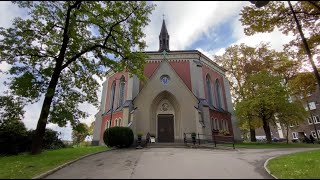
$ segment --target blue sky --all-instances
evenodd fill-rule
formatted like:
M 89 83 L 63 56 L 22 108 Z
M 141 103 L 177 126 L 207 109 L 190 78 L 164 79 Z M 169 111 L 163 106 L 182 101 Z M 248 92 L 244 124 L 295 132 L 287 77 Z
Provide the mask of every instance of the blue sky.
M 277 31 L 270 33 L 262 33 L 251 36 L 245 36 L 243 32 L 243 28 L 238 19 L 240 18 L 239 13 L 243 7 L 251 4 L 247 1 L 189 1 L 185 2 L 181 1 L 154 1 L 157 6 L 150 17 L 151 22 L 143 29 L 146 35 L 145 39 L 147 46 L 146 51 L 154 51 L 159 49 L 158 36 L 160 32 L 162 21 L 162 14 L 165 14 L 166 25 L 170 36 L 170 46 L 171 50 L 189 50 L 196 49 L 207 55 L 210 59 L 214 55 L 219 55 L 223 54 L 224 50 L 231 45 L 243 43 L 252 46 L 256 46 L 263 40 L 270 43 L 271 47 L 277 50 L 281 50 L 283 45 L 293 38 L 292 35 L 287 36 Z M 14 17 L 19 17 L 26 18 L 26 12 L 20 9 L 15 5 L 8 1 L 0 1 L 0 27 L 9 28 Z M 39 102 L 25 107 L 26 112 L 24 122 L 28 128 L 35 129 L 39 116 L 43 98 Z M 94 115 L 99 111 L 91 105 L 87 104 L 83 104 L 80 108 L 86 111 L 90 114 L 90 118 L 81 120 L 89 125 L 94 119 Z M 46 127 L 62 132 L 62 139 L 71 139 L 71 127 L 61 128 L 54 124 L 50 124 Z M 3 83 L 7 76 L 0 75 L 0 96 L 6 88 Z M 8 70 L 9 66 L 5 63 L 0 63 L 0 70 Z M 102 87 L 101 87 L 98 96 L 100 101 Z M 103 81 L 98 79 L 101 85 Z
M 210 36 L 205 33 L 204 33 L 194 42 L 186 47 L 188 49 L 195 49 L 200 48 L 206 51 L 208 51 L 212 49 L 218 49 L 222 48 L 227 47 L 231 44 L 237 40 L 232 36 L 231 37 L 232 31 L 232 25 L 227 21 L 222 23 L 214 29 L 212 28 L 209 33 L 212 36 Z

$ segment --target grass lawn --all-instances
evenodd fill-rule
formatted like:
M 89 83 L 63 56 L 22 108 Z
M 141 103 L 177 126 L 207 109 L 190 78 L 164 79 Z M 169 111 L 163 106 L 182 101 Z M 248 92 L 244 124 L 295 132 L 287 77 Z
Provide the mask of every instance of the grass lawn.
M 292 179 L 296 179 L 300 178 L 307 179 L 319 179 L 320 177 L 320 150 L 313 150 L 315 151 L 302 152 L 286 155 L 279 157 L 273 159 L 269 161 L 267 167 L 273 175 L 274 175 L 279 178 Z
M 30 155 L 26 153 L 14 156 L 0 156 L 0 179 L 20 178 L 21 179 L 32 178 L 54 168 L 67 162 L 88 154 L 106 150 L 108 148 L 104 146 L 87 146 L 89 147 L 67 148 L 55 150 L 51 150 L 45 151 L 38 155 Z
M 235 148 L 249 148 L 253 149 L 276 148 L 320 148 L 320 144 L 314 144 L 296 143 L 292 143 L 286 144 L 286 142 L 274 142 L 270 144 L 264 143 L 244 142 L 246 143 L 237 143 L 235 144 Z M 230 147 L 230 144 L 229 145 Z

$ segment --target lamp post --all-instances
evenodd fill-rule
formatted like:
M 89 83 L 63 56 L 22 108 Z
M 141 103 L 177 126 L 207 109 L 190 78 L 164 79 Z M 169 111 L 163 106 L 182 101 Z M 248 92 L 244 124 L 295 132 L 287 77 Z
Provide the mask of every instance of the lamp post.
M 298 30 L 302 40 L 304 47 L 305 50 L 308 56 L 308 58 L 312 66 L 314 73 L 315 76 L 317 80 L 319 91 L 320 89 L 320 76 L 318 71 L 312 58 L 311 52 L 307 42 L 305 38 L 300 24 L 297 18 L 290 1 L 287 1 L 289 5 L 290 9 L 292 13 Z M 255 4 L 255 6 L 259 8 L 264 6 L 268 4 L 271 1 L 249 1 L 253 4 Z M 313 4 L 313 5 L 319 9 L 319 7 L 318 6 Z M 311 2 L 312 1 L 308 2 L 311 3 Z

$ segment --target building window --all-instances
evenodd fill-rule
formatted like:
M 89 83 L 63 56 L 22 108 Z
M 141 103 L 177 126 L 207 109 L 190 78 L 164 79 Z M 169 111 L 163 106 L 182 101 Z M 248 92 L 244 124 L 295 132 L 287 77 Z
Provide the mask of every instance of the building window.
M 121 119 L 118 119 L 118 126 L 121 126 Z
M 216 129 L 219 130 L 220 130 L 218 119 L 215 119 L 216 125 Z
M 114 110 L 113 109 L 114 99 L 115 93 L 116 83 L 114 80 L 111 87 L 110 101 L 109 105 L 110 109 Z
M 212 129 L 215 130 L 216 129 L 215 125 L 215 121 L 212 116 L 211 119 Z
M 306 120 L 308 120 L 308 124 L 313 124 L 312 121 L 311 117 L 310 117 Z
M 317 138 L 316 132 L 315 131 L 311 131 L 312 136 L 315 138 Z
M 314 116 L 313 115 L 313 119 L 315 124 L 320 123 L 320 120 L 318 115 Z
M 297 134 L 296 132 L 292 132 L 293 139 L 298 139 Z
M 121 107 L 123 105 L 124 97 L 125 80 L 124 76 L 122 76 L 119 83 L 119 88 L 120 86 L 119 91 L 119 96 L 118 107 Z
M 206 83 L 207 91 L 207 95 L 209 103 L 209 105 L 213 106 L 213 99 L 212 92 L 211 87 L 212 89 L 211 84 L 211 80 L 209 75 L 207 75 L 206 78 Z
M 215 85 L 216 87 L 217 99 L 218 107 L 224 109 L 223 106 L 223 105 L 222 102 L 223 104 L 222 98 L 221 87 L 219 82 L 217 78 Z
M 319 137 L 320 135 L 320 130 L 317 130 L 318 134 Z
M 227 132 L 229 132 L 228 123 L 227 119 L 225 122 L 225 127 Z

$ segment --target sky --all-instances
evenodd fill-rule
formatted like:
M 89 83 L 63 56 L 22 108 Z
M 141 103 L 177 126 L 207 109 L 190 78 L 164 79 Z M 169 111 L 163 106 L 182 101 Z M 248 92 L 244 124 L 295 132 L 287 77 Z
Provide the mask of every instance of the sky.
M 160 32 L 163 19 L 163 13 L 168 32 L 170 36 L 170 50 L 199 50 L 207 56 L 212 59 L 213 55 L 222 55 L 227 47 L 237 44 L 244 43 L 250 46 L 257 46 L 262 40 L 265 42 L 270 42 L 271 48 L 280 51 L 286 43 L 293 39 L 292 34 L 285 35 L 276 30 L 271 33 L 261 33 L 250 36 L 245 36 L 241 23 L 239 14 L 241 9 L 245 6 L 250 5 L 250 1 L 227 1 L 223 2 L 215 1 L 164 1 L 166 2 L 156 1 L 156 8 L 150 17 L 150 24 L 143 29 L 146 35 L 145 40 L 148 46 L 146 50 L 155 51 L 159 49 L 158 37 Z M 9 1 L 0 1 L 0 27 L 8 28 L 12 25 L 12 20 L 16 17 L 27 18 L 27 13 Z M 43 101 L 43 97 L 38 103 L 32 104 L 25 107 L 26 113 L 23 121 L 28 129 L 35 129 L 40 113 L 41 108 Z M 57 131 L 61 132 L 61 138 L 65 140 L 71 140 L 71 129 L 69 125 L 67 127 L 61 128 L 54 124 L 48 124 L 47 127 Z M 90 114 L 90 118 L 80 120 L 89 125 L 94 119 L 94 115 L 99 111 L 94 106 L 87 104 L 82 104 L 80 108 Z M 3 83 L 7 77 L 1 74 L 0 79 L 0 96 L 6 88 Z M 0 64 L 0 70 L 8 70 L 9 66 L 4 62 Z M 99 100 L 101 100 L 101 95 L 102 85 L 98 94 Z M 104 82 L 99 80 L 100 85 Z

